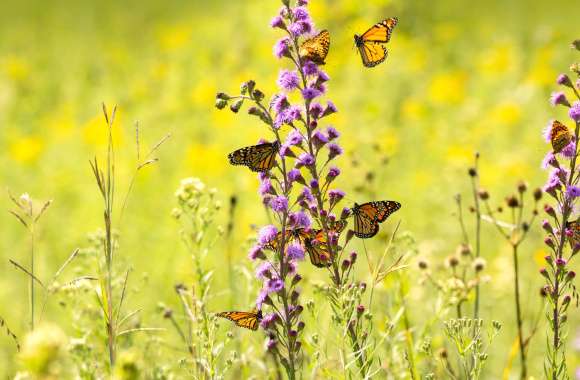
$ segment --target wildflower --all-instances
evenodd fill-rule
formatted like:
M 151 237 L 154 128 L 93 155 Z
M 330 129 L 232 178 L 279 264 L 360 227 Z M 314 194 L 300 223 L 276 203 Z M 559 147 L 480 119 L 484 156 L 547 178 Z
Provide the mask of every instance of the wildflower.
M 473 267 L 476 272 L 480 272 L 484 270 L 486 265 L 486 262 L 484 258 L 478 257 L 473 262 Z
M 319 73 L 318 66 L 314 63 L 310 61 L 306 61 L 303 65 L 303 70 L 305 75 L 310 76 L 316 75 Z
M 308 187 L 304 187 L 300 196 L 300 197 L 304 199 L 305 201 L 310 203 L 314 201 L 314 198 L 309 188 Z
M 305 255 L 302 246 L 299 244 L 294 243 L 289 245 L 288 244 L 287 250 L 286 252 L 289 259 L 292 260 L 303 260 Z
M 277 235 L 278 231 L 278 229 L 273 225 L 269 225 L 262 227 L 259 232 L 258 241 L 262 246 L 263 246 L 269 243 L 275 239 Z
M 323 116 L 325 116 L 338 112 L 338 111 L 335 105 L 331 101 L 327 101 L 327 106 L 323 114 Z
M 557 84 L 562 85 L 569 87 L 572 87 L 572 83 L 569 77 L 565 74 L 560 74 L 557 79 Z
M 295 155 L 291 148 L 286 144 L 282 144 L 279 151 L 280 156 L 285 157 L 295 157 Z
M 272 28 L 276 28 L 285 29 L 286 27 L 286 26 L 281 16 L 277 15 L 271 20 L 270 25 Z
M 576 153 L 576 143 L 573 139 L 566 147 L 564 147 L 560 153 L 566 158 L 570 159 L 574 157 Z
M 544 158 L 541 166 L 543 169 L 547 169 L 549 166 L 556 167 L 557 167 L 558 163 L 558 162 L 552 151 L 549 151 Z
M 276 350 L 277 345 L 277 341 L 274 339 L 269 339 L 266 344 L 266 347 L 267 351 L 272 351 Z
M 286 212 L 288 209 L 288 200 L 285 196 L 281 195 L 278 196 L 273 198 L 270 202 L 270 206 L 274 211 L 279 213 Z
M 318 74 L 317 83 L 321 84 L 322 83 L 330 80 L 330 78 L 327 73 L 321 70 L 318 70 Z
M 294 146 L 294 145 L 298 145 L 302 143 L 303 139 L 303 137 L 301 133 L 297 130 L 292 130 L 288 135 L 286 140 L 286 144 Z
M 572 185 L 571 185 L 567 187 L 566 192 L 566 197 L 569 199 L 573 199 L 579 196 L 580 196 L 580 187 Z
M 278 320 L 279 319 L 277 314 L 275 313 L 271 313 L 264 316 L 260 324 L 261 327 L 266 330 L 273 327 L 274 325 Z
M 268 294 L 278 292 L 284 288 L 284 282 L 280 279 L 275 278 L 277 279 L 269 279 L 266 283 L 266 291 Z
M 248 258 L 253 261 L 254 261 L 259 258 L 261 259 L 265 259 L 266 258 L 262 250 L 262 247 L 258 245 L 254 245 L 250 250 L 248 254 Z
M 329 140 L 333 140 L 339 137 L 340 135 L 340 134 L 334 127 L 330 126 L 326 130 Z
M 312 137 L 312 141 L 317 148 L 319 148 L 326 144 L 329 141 L 327 137 L 321 131 L 317 130 L 313 135 Z
M 517 197 L 512 195 L 506 198 L 506 203 L 509 208 L 515 208 L 519 207 L 519 202 L 517 198 Z
M 259 293 L 256 299 L 256 308 L 260 310 L 262 309 L 263 304 L 271 304 L 271 301 L 268 295 L 268 291 L 267 293 L 263 288 Z
M 468 174 L 470 177 L 474 177 L 477 176 L 477 172 L 475 168 L 469 168 L 468 170 Z
M 344 198 L 345 194 L 342 190 L 336 189 L 332 189 L 334 190 L 330 190 L 328 194 L 329 196 L 331 207 L 335 205 L 337 203 Z
M 339 171 L 341 170 L 336 167 L 331 167 L 328 171 L 327 177 L 331 179 L 333 179 L 339 176 L 341 172 Z
M 576 276 L 576 273 L 573 271 L 569 271 L 566 276 L 566 279 L 569 281 L 573 280 Z
M 322 95 L 322 93 L 319 89 L 312 87 L 307 87 L 302 90 L 302 95 L 305 100 L 311 100 Z
M 580 121 L 580 101 L 576 101 L 571 107 L 569 110 L 569 117 L 577 123 L 579 123 Z
M 301 211 L 291 214 L 290 218 L 293 225 L 298 228 L 310 228 L 311 224 L 311 221 L 307 214 L 303 211 Z
M 277 58 L 288 57 L 290 56 L 290 40 L 288 37 L 284 37 L 279 40 L 278 40 L 274 46 L 274 54 Z
M 555 260 L 555 264 L 559 267 L 562 268 L 566 266 L 567 262 L 567 260 L 563 258 L 558 258 Z
M 552 106 L 563 105 L 569 107 L 570 107 L 570 104 L 567 99 L 564 93 L 560 91 L 561 92 L 554 92 L 552 93 L 550 98 L 550 102 Z
M 322 114 L 324 110 L 321 104 L 319 103 L 312 103 L 310 107 L 310 114 L 314 119 L 318 119 Z
M 268 262 L 263 262 L 257 269 L 255 273 L 256 277 L 257 278 L 263 280 L 267 278 L 271 278 L 273 274 L 272 271 L 272 265 Z
M 293 15 L 295 20 L 303 20 L 301 21 L 307 20 L 310 18 L 309 14 L 305 7 L 297 7 L 293 9 Z
M 548 220 L 543 220 L 541 226 L 542 224 L 542 228 L 547 232 L 551 234 L 553 233 L 553 229 L 551 225 Z
M 310 166 L 314 164 L 315 162 L 315 160 L 313 156 L 308 153 L 302 153 L 298 158 L 298 159 L 297 163 L 302 166 Z
M 277 83 L 282 89 L 289 91 L 296 89 L 299 85 L 299 80 L 298 75 L 295 71 L 291 71 L 284 69 L 281 70 L 278 78 Z
M 533 196 L 535 201 L 539 201 L 542 197 L 542 190 L 540 188 L 536 188 L 533 193 Z
M 266 179 L 260 182 L 259 190 L 258 191 L 261 196 L 264 196 L 268 194 L 275 194 L 275 191 L 269 178 L 266 178 Z
M 284 110 L 288 108 L 290 104 L 286 96 L 287 95 L 279 94 L 275 96 L 274 95 L 271 105 L 273 109 L 276 114 L 281 114 Z
M 319 183 L 316 179 L 312 179 L 310 182 L 310 188 L 313 189 L 318 189 L 319 187 Z
M 295 169 L 291 169 L 288 173 L 288 177 L 289 181 L 294 182 L 304 183 L 304 179 L 299 169 L 293 168 Z
M 459 263 L 459 259 L 455 256 L 453 255 L 446 257 L 445 264 L 446 266 L 452 268 L 456 267 Z
M 329 152 L 328 159 L 331 160 L 340 155 L 343 153 L 343 149 L 338 145 L 334 143 L 329 143 L 328 146 Z
M 418 265 L 419 269 L 424 270 L 428 269 L 428 262 L 425 260 L 424 259 L 420 259 L 418 262 Z
M 307 20 L 303 20 L 297 21 L 291 24 L 288 28 L 289 31 L 296 37 L 298 37 L 304 34 L 307 34 L 311 32 L 313 28 L 312 22 L 308 19 Z

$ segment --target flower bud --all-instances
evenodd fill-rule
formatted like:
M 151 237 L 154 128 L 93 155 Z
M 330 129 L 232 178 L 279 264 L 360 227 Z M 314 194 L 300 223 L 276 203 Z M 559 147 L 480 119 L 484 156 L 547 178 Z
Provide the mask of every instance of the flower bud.
M 243 99 L 238 99 L 240 100 L 237 100 L 230 105 L 230 110 L 235 113 L 237 113 L 240 109 L 243 104 Z
M 553 233 L 553 229 L 551 225 L 548 220 L 543 220 L 541 226 L 542 224 L 542 228 L 547 232 L 551 234 Z
M 344 259 L 346 260 L 343 260 L 341 268 L 343 269 L 341 270 L 345 270 L 349 268 L 351 264 L 351 263 L 348 259 Z
M 365 309 L 364 305 L 360 304 L 359 304 L 356 309 L 357 309 L 357 315 L 359 316 L 363 314 L 365 310 Z
M 539 201 L 542 197 L 542 189 L 540 188 L 536 188 L 533 193 L 533 197 L 535 201 Z
M 566 280 L 570 281 L 574 279 L 576 275 L 577 274 L 573 271 L 569 271 L 566 275 Z
M 471 177 L 476 177 L 477 175 L 477 171 L 474 167 L 468 169 L 468 175 Z
M 215 105 L 216 108 L 221 110 L 227 106 L 227 101 L 222 99 L 217 99 Z
M 547 269 L 545 268 L 541 268 L 539 271 L 540 274 L 544 277 L 548 279 L 549 279 L 549 275 Z
M 506 203 L 509 208 L 515 208 L 519 207 L 519 202 L 517 198 L 518 197 L 511 195 L 513 196 L 506 197 Z
M 549 237 L 546 237 L 544 240 L 544 242 L 548 247 L 553 248 L 554 248 L 554 244 L 553 240 Z
M 519 193 L 523 193 L 527 191 L 527 185 L 524 181 L 520 181 L 517 186 L 517 189 Z
M 424 270 L 428 269 L 428 262 L 425 260 L 424 259 L 420 259 L 418 262 L 418 265 L 419 269 Z
M 489 199 L 489 194 L 487 190 L 481 189 L 478 192 L 478 196 L 481 200 L 485 200 L 484 201 Z
M 544 207 L 544 211 L 549 215 L 553 217 L 557 216 L 556 215 L 554 208 L 548 204 L 545 204 Z
M 558 258 L 555 260 L 555 264 L 560 268 L 564 268 L 565 267 L 567 263 L 566 259 L 562 258 Z
M 291 286 L 294 286 L 302 280 L 302 276 L 300 274 L 296 274 L 293 278 L 291 284 Z
M 572 88 L 573 88 L 573 85 L 569 77 L 565 74 L 560 74 L 557 79 L 557 84 Z

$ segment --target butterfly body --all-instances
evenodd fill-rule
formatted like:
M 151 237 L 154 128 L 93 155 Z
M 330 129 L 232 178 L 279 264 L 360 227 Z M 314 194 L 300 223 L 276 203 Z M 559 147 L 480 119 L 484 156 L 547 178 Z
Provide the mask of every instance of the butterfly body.
M 235 323 L 237 326 L 250 329 L 256 331 L 263 317 L 261 310 L 255 309 L 249 312 L 234 311 L 224 312 L 217 313 L 216 316 L 227 319 Z
M 578 220 L 567 222 L 566 224 L 566 228 L 570 229 L 572 233 L 571 236 L 568 237 L 568 241 L 570 245 L 571 249 L 573 249 L 574 250 L 576 246 L 580 246 L 580 219 L 576 219 Z
M 393 213 L 400 209 L 401 205 L 399 202 L 393 201 L 372 201 L 359 205 L 355 203 L 352 209 L 354 217 L 354 235 L 360 238 L 370 238 L 376 235 L 379 229 L 379 223 L 383 222 Z
M 559 153 L 572 141 L 573 137 L 569 129 L 565 125 L 558 121 L 554 120 L 551 127 L 550 134 L 550 140 L 554 153 Z
M 355 44 L 358 49 L 361 56 L 362 62 L 365 67 L 373 67 L 383 62 L 388 57 L 388 50 L 382 45 L 389 42 L 391 37 L 392 32 L 399 20 L 395 17 L 384 20 L 374 25 L 361 35 L 355 34 L 354 39 Z
M 230 164 L 247 166 L 251 170 L 255 172 L 265 172 L 270 170 L 275 164 L 275 158 L 280 146 L 279 141 L 269 143 L 265 143 L 241 148 L 229 154 L 228 157 Z
M 323 30 L 315 36 L 311 38 L 304 41 L 301 45 L 299 49 L 299 53 L 300 57 L 304 60 L 309 60 L 317 64 L 321 65 L 325 65 L 325 60 L 329 50 L 330 42 L 330 35 L 327 30 Z

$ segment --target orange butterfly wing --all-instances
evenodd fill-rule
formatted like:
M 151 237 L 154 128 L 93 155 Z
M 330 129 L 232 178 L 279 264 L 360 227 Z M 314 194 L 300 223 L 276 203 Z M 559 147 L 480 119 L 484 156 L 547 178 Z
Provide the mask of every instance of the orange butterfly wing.
M 231 165 L 242 165 L 246 166 L 255 172 L 264 172 L 269 170 L 275 165 L 275 159 L 279 149 L 280 145 L 277 141 L 272 143 L 264 143 L 252 146 L 245 147 L 228 154 L 228 159 Z
M 361 37 L 364 42 L 385 43 L 389 42 L 393 31 L 399 20 L 395 17 L 393 17 L 384 20 L 374 25 L 365 32 Z
M 224 312 L 217 313 L 216 316 L 224 318 L 234 322 L 237 326 L 250 329 L 254 331 L 258 329 L 259 324 L 262 319 L 262 311 L 255 309 L 249 312 L 234 311 Z
M 362 238 L 369 238 L 375 236 L 378 232 L 380 223 L 384 222 L 390 215 L 400 209 L 401 205 L 399 202 L 393 201 L 373 201 L 375 202 L 370 202 L 360 205 L 355 204 L 353 211 L 355 223 L 354 224 L 354 232 L 357 237 Z
M 330 33 L 326 30 L 322 30 L 319 34 L 309 39 L 304 41 L 301 45 L 299 50 L 299 54 L 302 59 L 309 60 L 320 65 L 324 65 L 326 57 L 328 53 L 330 44 Z
M 565 125 L 558 121 L 554 120 L 551 127 L 550 136 L 550 141 L 553 148 L 554 153 L 559 153 L 572 141 L 573 137 L 570 131 Z

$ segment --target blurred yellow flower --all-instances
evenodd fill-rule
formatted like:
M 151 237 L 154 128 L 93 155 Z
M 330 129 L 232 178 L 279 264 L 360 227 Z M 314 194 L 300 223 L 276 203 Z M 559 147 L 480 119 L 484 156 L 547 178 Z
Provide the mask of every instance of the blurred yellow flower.
M 207 109 L 209 107 L 213 106 L 213 105 L 217 91 L 217 88 L 214 80 L 208 79 L 204 79 L 199 81 L 197 85 L 191 92 L 191 100 L 193 104 Z
M 432 175 L 433 171 L 421 169 L 418 169 L 413 173 L 412 178 L 412 183 L 411 187 L 417 190 L 427 188 L 431 183 L 433 179 Z
M 437 39 L 443 42 L 447 42 L 455 39 L 459 34 L 459 29 L 457 25 L 450 23 L 442 23 L 434 26 L 434 34 Z
M 159 41 L 160 45 L 164 50 L 168 51 L 172 51 L 181 48 L 187 44 L 190 40 L 192 29 L 191 31 L 191 26 L 182 24 L 175 25 L 169 26 L 161 30 L 159 34 Z
M 11 80 L 16 81 L 21 81 L 27 78 L 29 74 L 30 70 L 29 66 L 26 61 L 18 57 L 12 56 L 6 58 L 2 65 L 2 68 L 4 72 Z
M 187 166 L 193 169 L 192 174 L 200 178 L 214 177 L 218 176 L 225 170 L 227 162 L 226 158 L 226 153 L 221 150 L 218 146 L 205 143 L 196 143 L 187 147 L 186 158 Z
M 548 255 L 548 254 L 549 253 L 542 249 L 539 249 L 535 251 L 533 255 L 534 262 L 537 264 L 538 268 L 545 266 L 546 263 L 544 257 Z
M 19 354 L 19 357 L 22 367 L 30 373 L 34 379 L 45 380 L 55 380 L 60 378 L 63 374 L 65 354 L 66 353 L 67 337 L 59 327 L 55 325 L 41 325 L 26 336 L 24 342 L 22 350 Z
M 465 99 L 465 89 L 467 78 L 466 72 L 458 71 L 453 72 L 443 73 L 435 75 L 430 84 L 428 91 L 430 100 L 435 103 L 444 104 L 456 104 Z
M 519 122 L 521 118 L 522 111 L 520 106 L 512 102 L 505 102 L 507 103 L 500 104 L 491 112 L 495 121 L 508 125 L 513 125 Z
M 557 74 L 550 64 L 553 56 L 553 49 L 549 47 L 543 47 L 537 49 L 532 60 L 532 65 L 527 77 L 527 81 L 533 84 L 544 86 L 554 84 Z
M 510 43 L 504 43 L 495 45 L 484 51 L 481 55 L 479 60 L 479 68 L 482 73 L 487 74 L 501 74 L 513 68 L 515 59 L 514 56 L 514 46 Z
M 11 159 L 21 163 L 28 163 L 36 161 L 39 157 L 43 150 L 44 144 L 41 138 L 33 136 L 20 137 L 9 146 L 9 151 Z
M 400 142 L 399 138 L 395 130 L 389 129 L 382 134 L 376 142 L 378 143 L 381 148 L 381 152 L 387 152 L 387 154 L 392 155 L 397 153 L 399 148 Z
M 464 166 L 468 165 L 473 162 L 474 150 L 472 147 L 461 144 L 452 144 L 447 147 L 446 154 L 446 159 L 450 162 L 454 164 L 458 164 Z
M 401 113 L 403 117 L 411 121 L 417 121 L 423 119 L 426 113 L 424 104 L 416 99 L 412 98 L 408 98 L 403 101 L 401 108 Z
M 101 112 L 87 122 L 83 128 L 83 135 L 84 141 L 88 144 L 96 146 L 103 146 L 107 144 L 108 140 L 107 124 Z M 118 108 L 116 115 L 112 130 L 113 130 L 113 139 L 115 146 L 121 146 L 123 143 L 123 135 L 122 124 L 120 120 L 121 115 Z

